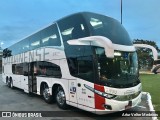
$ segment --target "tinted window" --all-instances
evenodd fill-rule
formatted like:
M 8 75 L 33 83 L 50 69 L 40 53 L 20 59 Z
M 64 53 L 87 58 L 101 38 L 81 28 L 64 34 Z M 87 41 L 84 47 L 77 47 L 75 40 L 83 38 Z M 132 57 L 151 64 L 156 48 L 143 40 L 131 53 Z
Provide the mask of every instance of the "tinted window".
M 29 64 L 27 63 L 23 63 L 23 75 L 27 75 L 29 70 Z
M 116 20 L 112 18 L 105 16 L 96 14 L 88 13 L 86 14 L 84 14 L 84 16 L 88 24 L 88 26 L 90 30 L 90 34 L 93 35 L 98 35 L 106 37 L 110 39 L 113 43 L 117 44 L 128 45 L 132 45 L 132 42 L 127 32 L 123 26 Z
M 56 24 L 54 24 L 30 36 L 15 44 L 8 48 L 3 50 L 3 56 L 4 58 L 7 57 L 25 52 L 29 50 L 32 50 L 40 47 L 47 46 L 61 46 L 61 43 L 58 31 Z
M 156 60 L 155 62 L 154 60 L 154 65 L 160 64 L 160 60 Z
M 12 64 L 12 73 L 15 74 L 17 72 L 15 70 L 16 64 Z
M 19 63 L 21 64 L 13 64 L 12 67 L 12 73 L 14 74 L 23 75 L 23 63 Z
M 71 75 L 72 75 L 91 82 L 94 82 L 94 66 L 93 57 L 92 52 L 93 54 L 91 47 L 89 46 L 71 46 L 73 47 L 68 47 L 66 50 L 68 64 Z
M 22 43 L 20 44 L 21 50 L 21 52 L 25 52 L 29 50 L 29 39 L 25 38 L 27 39 L 25 39 L 19 43 Z
M 37 68 L 34 68 L 34 72 L 36 72 L 37 76 L 39 76 L 44 77 L 42 76 L 47 77 L 61 78 L 62 77 L 61 70 L 59 66 L 50 62 L 40 61 L 42 62 L 37 62 L 36 66 L 35 67 Z
M 20 53 L 25 52 L 29 50 L 29 40 L 27 39 L 25 39 L 15 44 L 10 47 L 3 50 L 3 57 L 8 57 L 13 55 L 20 54 Z
M 28 73 L 28 63 L 22 63 L 18 64 L 12 64 L 12 72 L 13 74 L 24 75 L 24 73 Z
M 89 31 L 87 27 L 86 23 L 82 15 L 81 14 L 77 14 L 77 15 L 69 17 L 66 18 L 59 21 L 58 24 L 60 28 L 62 36 L 64 42 L 71 39 L 75 39 L 84 37 L 89 36 Z
M 30 47 L 31 51 L 33 49 L 39 48 L 41 45 L 41 32 L 42 31 L 38 32 L 35 34 L 34 34 L 28 38 L 30 43 Z
M 81 14 L 76 14 L 63 19 L 58 22 L 62 35 L 64 41 L 71 39 L 74 39 L 89 36 L 93 36 L 97 35 L 106 37 L 110 39 L 114 44 L 131 45 L 132 45 L 132 42 L 127 32 L 123 26 L 116 20 L 112 18 L 105 16 L 97 14 L 91 13 L 79 13 Z
M 40 46 L 61 46 L 61 43 L 58 31 L 57 27 L 54 23 L 54 25 L 52 25 L 48 27 L 41 31 L 42 38 L 41 43 L 42 45 Z

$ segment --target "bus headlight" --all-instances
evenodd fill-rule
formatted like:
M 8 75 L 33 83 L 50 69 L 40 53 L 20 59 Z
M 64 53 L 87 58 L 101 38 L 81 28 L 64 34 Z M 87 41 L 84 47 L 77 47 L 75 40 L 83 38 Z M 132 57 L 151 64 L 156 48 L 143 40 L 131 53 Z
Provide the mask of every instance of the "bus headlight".
M 141 92 L 142 91 L 139 91 L 133 94 L 127 95 L 117 95 L 114 99 L 114 100 L 121 101 L 128 101 L 137 97 Z
M 108 94 L 103 92 L 102 95 L 104 97 L 110 99 L 112 99 L 116 97 L 116 95 Z
M 99 95 L 108 99 L 112 99 L 116 97 L 116 95 L 114 95 L 103 92 L 96 90 L 94 90 L 94 94 L 95 93 Z

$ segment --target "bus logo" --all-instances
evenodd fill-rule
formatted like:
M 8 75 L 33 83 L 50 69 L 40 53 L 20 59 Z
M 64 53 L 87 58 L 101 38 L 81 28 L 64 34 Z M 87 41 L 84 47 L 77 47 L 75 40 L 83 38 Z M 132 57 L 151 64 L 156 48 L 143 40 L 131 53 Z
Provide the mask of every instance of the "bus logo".
M 11 117 L 11 112 L 2 112 L 2 117 Z

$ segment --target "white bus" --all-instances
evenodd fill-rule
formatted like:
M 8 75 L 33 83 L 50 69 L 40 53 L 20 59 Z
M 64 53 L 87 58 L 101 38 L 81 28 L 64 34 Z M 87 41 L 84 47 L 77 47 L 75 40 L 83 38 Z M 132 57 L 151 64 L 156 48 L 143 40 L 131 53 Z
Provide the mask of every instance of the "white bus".
M 155 74 L 160 73 L 160 59 L 155 60 L 153 61 L 153 65 L 151 71 L 152 72 Z
M 48 103 L 55 101 L 60 108 L 65 109 L 69 105 L 98 114 L 104 114 L 111 112 L 124 110 L 136 106 L 141 100 L 141 83 L 138 77 L 138 64 L 136 51 L 127 32 L 121 24 L 116 20 L 106 16 L 88 12 L 81 12 L 66 17 L 57 21 L 51 25 L 29 36 L 8 48 L 4 49 L 3 54 L 3 72 L 2 70 L 3 81 L 11 88 L 15 87 L 23 89 L 27 93 L 34 93 L 43 96 L 44 100 Z

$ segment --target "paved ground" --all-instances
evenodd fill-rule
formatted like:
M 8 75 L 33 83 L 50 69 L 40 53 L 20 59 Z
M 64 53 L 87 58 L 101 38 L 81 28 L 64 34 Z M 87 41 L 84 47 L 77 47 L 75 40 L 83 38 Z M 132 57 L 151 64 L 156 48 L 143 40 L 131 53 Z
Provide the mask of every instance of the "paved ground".
M 2 81 L 0 75 L 0 111 L 41 111 L 54 111 L 54 114 L 57 117 L 40 118 L 0 118 L 0 120 L 17 120 L 21 119 L 25 120 L 45 120 L 43 119 L 50 120 L 54 120 L 56 119 L 61 120 L 65 119 L 72 120 L 96 120 L 94 119 L 102 120 L 106 119 L 123 120 L 146 120 L 151 120 L 151 117 L 119 117 L 115 116 L 118 114 L 113 114 L 111 115 L 116 117 L 112 117 L 111 118 L 109 114 L 104 116 L 93 116 L 93 114 L 88 112 L 83 111 L 81 112 L 77 112 L 79 109 L 72 107 L 71 107 L 66 111 L 59 109 L 55 103 L 51 104 L 49 104 L 45 103 L 41 97 L 36 95 L 30 96 L 19 89 L 13 89 L 13 90 L 7 87 Z M 147 111 L 149 110 L 148 107 L 146 100 L 146 96 L 144 94 L 142 97 L 142 101 L 143 101 L 139 106 L 131 109 L 128 111 L 137 111 L 135 112 L 142 111 Z M 75 116 L 77 117 L 70 117 L 71 115 Z M 121 115 L 124 112 L 120 112 Z M 62 111 L 60 112 L 55 112 L 57 111 Z M 57 114 L 59 114 L 58 117 L 57 116 Z M 66 117 L 67 115 L 68 117 Z

